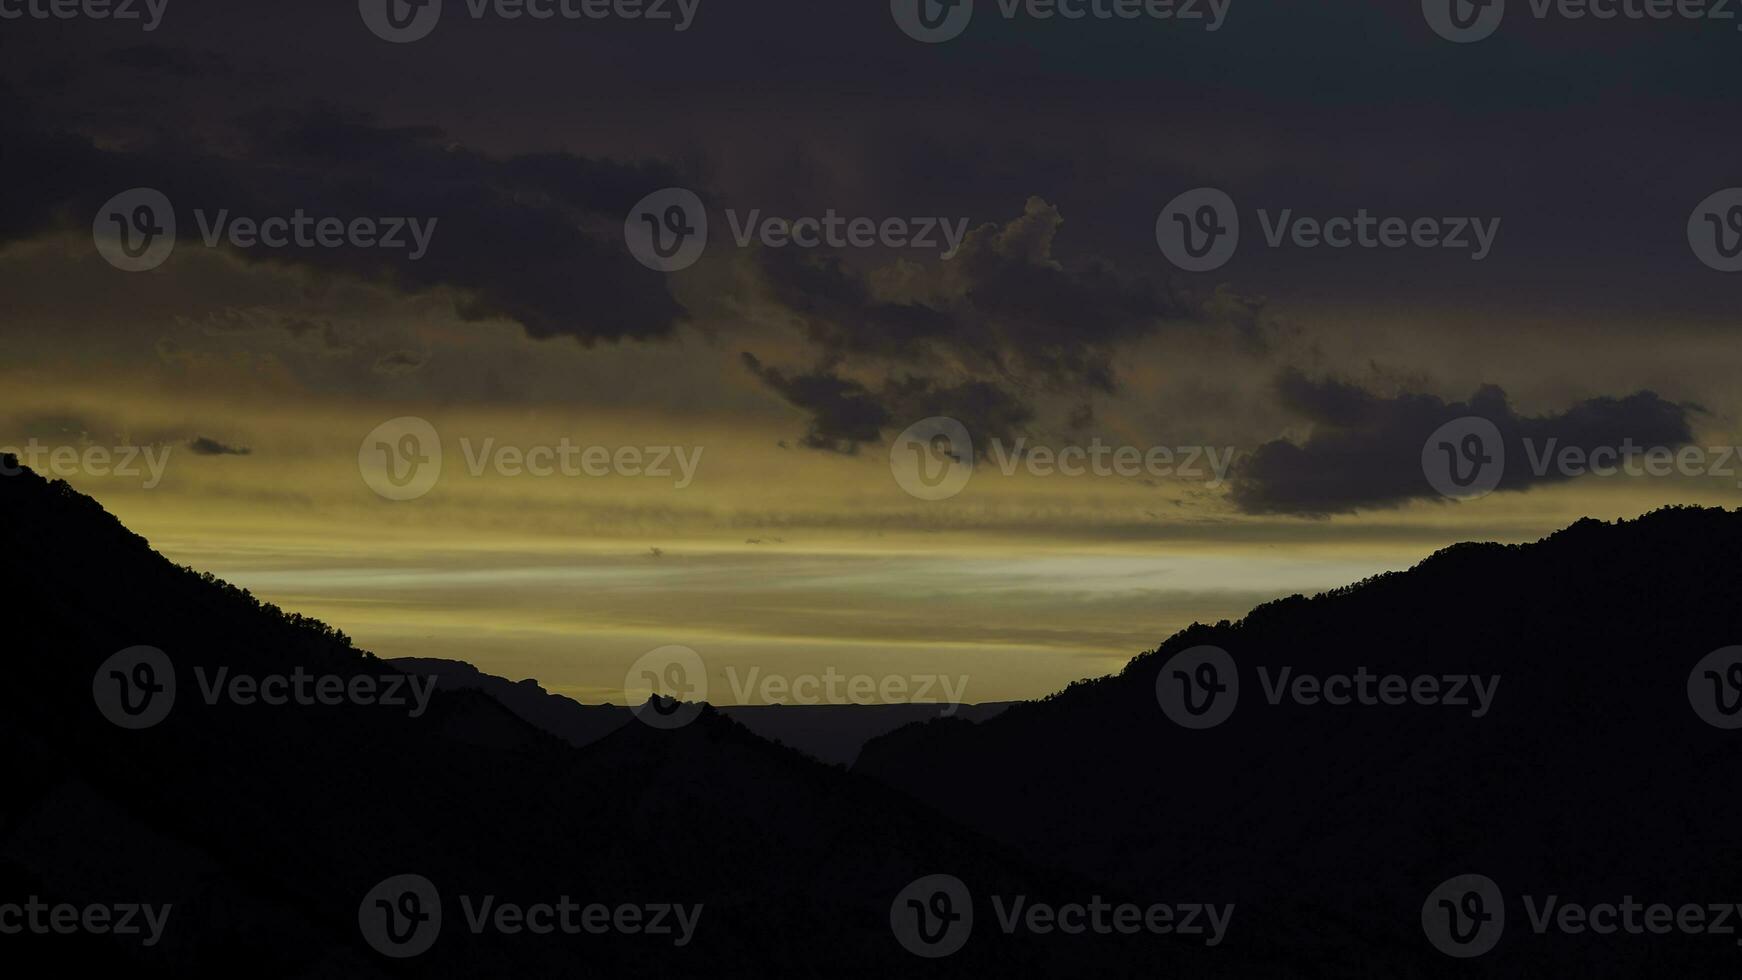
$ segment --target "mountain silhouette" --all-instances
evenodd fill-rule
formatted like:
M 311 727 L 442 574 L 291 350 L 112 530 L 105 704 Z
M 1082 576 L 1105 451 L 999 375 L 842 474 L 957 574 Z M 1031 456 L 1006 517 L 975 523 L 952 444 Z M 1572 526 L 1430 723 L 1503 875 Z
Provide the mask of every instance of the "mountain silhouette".
M 982 721 L 1007 709 L 1009 701 L 968 705 L 943 705 L 923 703 L 881 704 L 764 705 L 717 707 L 718 712 L 768 740 L 791 747 L 817 760 L 843 766 L 852 764 L 865 742 L 909 724 L 939 717 L 957 717 L 967 721 Z M 485 673 L 473 665 L 459 661 L 429 658 L 395 658 L 389 663 L 406 673 L 435 676 L 441 689 L 477 689 L 488 694 L 524 720 L 579 747 L 591 744 L 635 719 L 628 707 L 606 704 L 592 706 L 546 690 L 532 678 L 515 681 Z
M 116 935 L 0 934 L 7 972 L 25 976 L 93 969 L 139 976 L 460 977 L 839 975 L 877 977 L 918 970 L 1054 974 L 1086 966 L 1115 974 L 1130 962 L 1219 970 L 1232 961 L 1189 943 L 1087 942 L 1019 935 L 975 943 L 933 965 L 908 954 L 890 933 L 891 902 L 915 878 L 947 871 L 992 892 L 1088 895 L 1099 885 L 1044 869 L 890 789 L 764 740 L 710 708 L 675 731 L 629 723 L 581 749 L 528 723 L 480 690 L 435 689 L 420 713 L 379 703 L 252 705 L 204 693 L 219 671 L 259 678 L 304 672 L 352 683 L 404 674 L 324 624 L 262 603 L 244 591 L 167 561 L 90 499 L 28 470 L 0 479 L 0 531 L 11 650 L 0 702 L 6 792 L 0 814 L 0 903 L 171 905 L 168 922 L 154 946 Z M 702 906 L 690 942 L 628 931 L 543 935 L 468 926 L 485 896 L 498 902 Z M 360 924 L 378 885 L 416 874 L 436 888 L 443 922 L 431 948 L 417 956 L 393 959 L 370 946 Z M 156 725 L 128 730 L 106 718 L 93 692 L 110 689 L 112 657 L 147 644 L 173 662 L 174 704 Z
M 356 649 L 341 632 L 164 559 L 90 499 L 29 472 L 0 479 L 0 530 L 11 644 L 0 704 L 6 791 L 0 809 L 0 909 L 8 903 L 171 905 L 160 939 L 30 933 L 0 935 L 0 952 L 21 976 L 91 968 L 147 976 L 557 976 L 1012 975 L 1352 976 L 1733 975 L 1735 935 L 1534 932 L 1530 901 L 1715 905 L 1739 899 L 1735 782 L 1742 729 L 1724 729 L 1728 667 L 1695 668 L 1742 633 L 1742 514 L 1682 507 L 1615 524 L 1585 520 L 1536 544 L 1454 546 L 1409 569 L 1328 593 L 1267 603 L 1239 622 L 1191 626 L 1119 672 L 979 720 L 938 718 L 873 737 L 849 771 L 774 743 L 710 706 L 670 731 L 447 661 L 436 684 L 425 662 L 386 662 Z M 1225 941 L 1144 932 L 1083 935 L 999 926 L 1010 896 L 1049 902 L 1232 904 Z M 553 903 L 566 896 L 576 904 L 702 906 L 688 943 L 625 929 L 568 935 L 468 924 L 477 902 Z M 1433 703 L 1311 704 L 1272 692 L 1284 667 L 1291 676 L 1485 677 L 1482 705 Z M 1426 932 L 1438 887 L 1466 875 L 1486 875 L 1503 894 L 1504 932 L 1479 961 L 1444 956 Z M 891 922 L 938 906 L 900 900 L 915 882 L 944 873 L 966 884 L 975 918 L 961 950 L 938 960 L 911 955 Z M 211 679 L 315 675 L 350 691 L 435 684 L 417 703 L 263 703 Z M 428 950 L 402 958 L 386 953 L 365 922 L 433 908 L 444 916 Z M 112 666 L 142 645 L 163 652 L 164 674 Z M 440 898 L 420 905 L 406 876 L 427 880 Z M 1206 648 L 1233 666 L 1230 676 L 1205 674 Z
M 1444 975 L 1472 965 L 1437 956 L 1426 944 L 1419 914 L 1431 889 L 1456 875 L 1484 874 L 1506 894 L 1501 944 L 1479 964 L 1483 975 L 1734 975 L 1739 951 L 1735 935 L 1534 934 L 1523 896 L 1567 902 L 1724 903 L 1742 898 L 1738 775 L 1742 773 L 1742 732 L 1707 724 L 1691 703 L 1690 674 L 1706 654 L 1742 641 L 1742 513 L 1673 507 L 1615 525 L 1587 519 L 1529 545 L 1465 544 L 1443 550 L 1406 572 L 1386 574 L 1312 598 L 1296 596 L 1260 606 L 1240 621 L 1190 627 L 1110 677 L 1084 682 L 975 726 L 940 721 L 901 730 L 867 744 L 854 770 L 895 786 L 1046 864 L 1140 891 L 1159 889 L 1242 902 L 1247 941 L 1262 949 L 1292 949 L 1304 975 Z M 1298 674 L 1499 675 L 1485 715 L 1472 706 L 1300 703 L 1285 692 L 1270 704 L 1285 666 Z M 1159 709 L 1158 685 L 1183 684 L 1169 662 L 1201 647 L 1219 648 L 1237 668 L 1237 701 L 1223 722 L 1207 728 L 1183 727 Z

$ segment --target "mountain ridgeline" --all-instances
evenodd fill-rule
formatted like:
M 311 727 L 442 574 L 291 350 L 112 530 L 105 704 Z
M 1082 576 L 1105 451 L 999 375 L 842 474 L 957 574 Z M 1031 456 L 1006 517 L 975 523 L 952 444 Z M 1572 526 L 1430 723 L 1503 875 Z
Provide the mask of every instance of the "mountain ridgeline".
M 1548 976 L 1583 967 L 1601 975 L 1732 975 L 1742 959 L 1736 935 L 1533 933 L 1529 912 L 1557 894 L 1560 902 L 1703 904 L 1742 901 L 1742 732 L 1709 724 L 1691 702 L 1723 679 L 1694 668 L 1711 653 L 1742 641 L 1742 513 L 1676 507 L 1613 525 L 1585 519 L 1533 545 L 1464 544 L 1443 550 L 1414 567 L 1311 598 L 1294 597 L 1262 605 L 1239 622 L 1192 626 L 1111 677 L 1088 681 L 975 726 L 940 723 L 909 727 L 867 744 L 854 770 L 901 789 L 1044 864 L 1128 887 L 1241 901 L 1247 940 L 1263 948 L 1293 949 L 1331 975 L 1415 974 L 1471 964 L 1425 962 L 1421 906 L 1436 884 L 1466 873 L 1492 878 L 1507 898 L 1504 938 L 1480 963 L 1484 975 Z M 1239 676 L 1233 710 L 1212 727 L 1188 728 L 1158 709 L 1158 688 L 1185 684 L 1202 647 L 1222 651 Z M 1742 684 L 1716 696 L 1735 712 Z M 1385 701 L 1382 675 L 1401 677 Z M 1367 704 L 1353 681 L 1366 673 Z
M 91 968 L 143 976 L 423 977 L 712 976 L 830 975 L 883 977 L 917 963 L 890 935 L 890 902 L 911 880 L 944 868 L 1005 891 L 1088 889 L 1073 876 L 1051 873 L 887 788 L 768 742 L 710 709 L 681 730 L 626 724 L 583 749 L 538 729 L 478 690 L 434 690 L 419 711 L 410 677 L 350 644 L 343 634 L 165 560 L 90 499 L 28 471 L 0 479 L 0 527 L 11 675 L 0 689 L 0 739 L 7 760 L 0 826 L 0 905 L 171 905 L 166 927 L 151 946 L 135 935 L 0 934 L 0 957 L 22 977 Z M 1140 941 L 1093 947 L 1023 937 L 975 945 L 949 960 L 949 968 L 1017 974 L 1029 969 L 1061 971 L 1080 961 L 1114 971 L 1138 949 L 1151 961 L 1189 966 L 1205 952 L 1188 945 L 1152 950 Z M 359 922 L 379 900 L 377 886 L 410 874 L 432 883 L 441 919 L 434 943 L 417 956 L 389 957 L 371 945 Z M 147 644 L 173 663 L 174 706 L 151 726 L 130 730 L 104 716 L 93 690 L 109 690 L 111 657 Z M 398 690 L 400 702 L 339 700 L 266 704 L 267 677 L 324 676 L 354 692 Z M 609 929 L 572 911 L 577 930 L 538 934 L 496 908 L 563 904 L 606 906 Z M 697 917 L 686 940 L 659 906 L 682 906 Z M 233 684 L 247 677 L 261 683 L 255 696 Z
M 0 690 L 6 793 L 0 807 L 0 903 L 144 903 L 174 907 L 155 943 L 117 935 L 0 934 L 0 956 L 27 975 L 87 967 L 150 976 L 527 976 L 1042 975 L 1351 976 L 1733 975 L 1741 952 L 1734 935 L 1535 930 L 1540 902 L 1714 904 L 1742 900 L 1742 831 L 1737 830 L 1742 734 L 1699 710 L 1700 658 L 1742 640 L 1742 514 L 1675 508 L 1614 525 L 1585 520 L 1534 545 L 1457 545 L 1413 568 L 1319 596 L 1270 602 L 1237 623 L 1193 626 L 1111 675 L 1003 711 L 913 723 L 870 739 L 849 770 L 771 742 L 714 708 L 670 731 L 451 664 L 377 660 L 335 630 L 164 559 L 91 500 L 28 472 L 0 479 L 10 679 Z M 1083 934 L 1011 923 L 1013 897 L 1029 902 L 1228 907 L 1217 943 L 1181 929 Z M 1462 875 L 1485 875 L 1504 893 L 1504 935 L 1474 963 L 1444 954 L 1430 938 L 1436 886 Z M 959 952 L 916 957 L 891 923 L 937 904 L 897 900 L 916 879 L 946 873 L 967 885 L 973 914 Z M 643 908 L 609 929 L 535 933 L 532 917 L 478 912 L 571 901 Z M 428 949 L 383 947 L 367 923 L 401 909 Z M 440 892 L 416 906 L 380 886 L 408 875 Z M 684 934 L 644 928 L 667 905 L 691 910 Z M 118 657 L 146 646 L 168 661 L 156 674 Z M 829 736 L 836 763 L 874 729 L 855 721 L 851 743 Z M 291 678 L 296 698 L 268 700 L 269 678 Z
M 817 760 L 837 765 L 851 765 L 864 743 L 901 726 L 942 716 L 978 721 L 995 716 L 1010 705 L 1006 702 L 966 705 L 943 705 L 927 703 L 789 705 L 781 704 L 720 707 L 717 711 L 763 738 L 794 748 Z M 434 677 L 441 689 L 473 689 L 483 691 L 526 721 L 577 746 L 586 746 L 633 722 L 634 714 L 629 707 L 609 704 L 588 705 L 544 689 L 535 679 L 512 680 L 487 674 L 472 665 L 458 661 L 429 658 L 395 658 L 391 664 L 404 673 Z

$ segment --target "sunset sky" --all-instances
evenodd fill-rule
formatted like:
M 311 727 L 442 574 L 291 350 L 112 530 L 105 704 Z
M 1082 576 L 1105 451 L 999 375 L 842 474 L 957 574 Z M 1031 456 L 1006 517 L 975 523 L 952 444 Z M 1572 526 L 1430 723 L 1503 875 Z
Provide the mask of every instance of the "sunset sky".
M 251 6 L 172 0 L 158 29 L 85 21 L 0 24 L 0 446 L 147 447 L 169 452 L 161 480 L 78 471 L 66 476 L 169 557 L 331 623 L 380 656 L 451 656 L 591 702 L 622 701 L 624 670 L 647 649 L 679 643 L 703 655 L 716 702 L 734 701 L 724 671 L 967 676 L 967 701 L 1036 697 L 1119 666 L 1193 620 L 1235 618 L 1260 601 L 1347 584 L 1464 539 L 1530 540 L 1586 515 L 1612 520 L 1671 503 L 1742 504 L 1742 460 L 1727 474 L 1536 479 L 1514 469 L 1490 497 L 1448 502 L 1421 478 L 1419 448 L 1437 424 L 1479 411 L 1514 431 L 1575 443 L 1721 447 L 1742 442 L 1741 277 L 1708 269 L 1688 247 L 1689 214 L 1711 193 L 1742 184 L 1733 102 L 1742 38 L 1730 23 L 1537 20 L 1519 3 L 1493 39 L 1457 46 L 1432 34 L 1417 6 L 1234 2 L 1220 30 L 1147 22 L 1004 22 L 988 2 L 962 38 L 929 46 L 902 35 L 884 2 L 702 4 L 686 32 L 640 23 L 471 20 L 455 2 L 431 37 L 395 46 L 372 35 L 351 2 Z M 933 502 L 904 493 L 891 472 L 891 443 L 929 415 L 961 419 L 976 445 L 1206 447 L 1237 454 L 1228 478 L 1005 474 L 987 457 L 961 494 Z M 1267 248 L 1258 213 L 1501 219 L 1492 253 L 1480 261 L 1454 249 Z M 194 212 L 286 216 L 437 218 L 426 257 L 369 249 L 207 247 Z M 738 248 L 726 213 L 822 217 L 965 219 L 961 250 Z M 465 446 L 552 447 L 699 449 L 694 477 L 468 475 Z M 712 239 L 700 263 L 666 275 L 637 264 L 622 235 L 633 205 L 663 187 L 691 188 L 708 204 Z M 175 205 L 180 237 L 171 259 L 149 273 L 114 269 L 96 252 L 91 229 L 105 201 L 136 186 L 160 189 Z M 1176 194 L 1220 187 L 1240 206 L 1241 250 L 1213 273 L 1177 271 L 1156 246 L 1157 215 Z M 441 481 L 417 500 L 386 501 L 359 474 L 359 447 L 379 424 L 410 415 L 433 424 L 445 451 Z

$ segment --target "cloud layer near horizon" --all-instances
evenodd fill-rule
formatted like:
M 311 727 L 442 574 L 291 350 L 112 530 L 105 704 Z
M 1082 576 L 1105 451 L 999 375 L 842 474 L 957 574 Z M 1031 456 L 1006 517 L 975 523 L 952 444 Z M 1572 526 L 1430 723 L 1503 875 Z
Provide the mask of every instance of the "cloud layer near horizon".
M 1573 473 L 1551 465 L 1538 472 L 1531 462 L 1570 448 L 1588 454 L 1602 447 L 1680 448 L 1694 439 L 1690 419 L 1698 407 L 1668 403 L 1653 392 L 1643 391 L 1621 398 L 1590 398 L 1559 412 L 1532 417 L 1518 415 L 1499 386 L 1485 385 L 1466 401 L 1449 402 L 1432 394 L 1408 392 L 1383 397 L 1337 379 L 1314 380 L 1289 370 L 1276 381 L 1281 401 L 1312 425 L 1311 434 L 1301 443 L 1278 439 L 1259 446 L 1236 470 L 1231 499 L 1241 511 L 1253 514 L 1288 514 L 1313 517 L 1398 506 L 1408 501 L 1441 499 L 1423 471 L 1423 446 L 1442 425 L 1471 416 L 1494 424 L 1502 439 L 1504 467 L 1496 491 L 1517 491 L 1574 478 Z

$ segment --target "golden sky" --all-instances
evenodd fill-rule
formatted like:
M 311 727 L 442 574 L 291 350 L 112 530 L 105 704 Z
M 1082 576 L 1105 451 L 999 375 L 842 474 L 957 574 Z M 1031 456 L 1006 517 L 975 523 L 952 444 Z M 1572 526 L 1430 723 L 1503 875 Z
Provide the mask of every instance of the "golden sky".
M 714 701 L 732 702 L 731 671 L 965 676 L 968 701 L 1032 697 L 1113 669 L 1191 621 L 1235 617 L 1268 598 L 1344 585 L 1464 539 L 1531 540 L 1581 517 L 1626 518 L 1670 503 L 1737 504 L 1737 475 L 1531 477 L 1514 451 L 1497 493 L 1454 503 L 1431 492 L 1417 457 L 1435 424 L 1474 413 L 1499 419 L 1507 439 L 1552 436 L 1582 450 L 1636 437 L 1648 445 L 1722 447 L 1741 441 L 1735 282 L 1689 253 L 1689 209 L 1735 180 L 1727 128 L 1732 32 L 1561 32 L 1523 21 L 1483 45 L 1448 45 L 1405 8 L 1280 7 L 1213 33 L 987 22 L 948 46 L 913 43 L 872 5 L 792 5 L 779 16 L 706 16 L 686 33 L 457 20 L 416 44 L 385 45 L 347 7 L 258 9 L 213 4 L 146 37 L 118 25 L 48 24 L 0 64 L 0 446 L 78 450 L 62 475 L 171 557 L 331 623 L 382 656 L 446 656 L 593 701 L 622 700 L 625 670 L 644 651 L 677 643 L 704 656 Z M 1257 213 L 1340 217 L 1355 213 L 1500 220 L 1484 260 L 1433 249 L 1265 248 Z M 440 220 L 420 261 L 367 248 L 249 247 L 201 240 L 210 214 L 263 218 L 295 213 Z M 733 243 L 728 215 L 938 218 L 968 229 L 957 255 L 891 246 L 808 251 Z M 1003 474 L 992 439 L 1038 447 L 1208 448 L 1233 464 L 1226 476 Z M 1201 186 L 1231 194 L 1247 226 L 1237 257 L 1213 272 L 1181 272 L 1157 248 L 1168 201 Z M 666 187 L 694 192 L 712 217 L 706 256 L 679 272 L 645 269 L 625 245 L 626 215 Z M 479 447 L 518 453 L 558 446 L 681 450 L 690 477 L 468 473 Z M 135 187 L 166 194 L 180 225 L 173 257 L 148 273 L 111 268 L 92 238 L 107 202 Z M 891 464 L 905 427 L 934 415 L 960 419 L 980 454 L 968 485 L 946 500 L 905 493 Z M 429 423 L 443 452 L 441 479 L 415 500 L 384 500 L 358 462 L 382 424 L 404 417 Z M 105 474 L 86 451 L 149 448 L 162 476 Z
M 1322 519 L 1241 513 L 1207 480 L 1006 475 L 984 460 L 963 492 L 947 501 L 916 500 L 895 483 L 887 445 L 842 455 L 797 447 L 802 417 L 754 382 L 728 348 L 699 328 L 656 348 L 531 340 L 512 322 L 462 323 L 441 302 L 356 287 L 312 285 L 303 273 L 191 250 L 177 269 L 141 279 L 103 273 L 69 240 L 13 249 L 0 277 L 16 318 L 2 340 L 0 446 L 156 446 L 162 477 L 65 473 L 174 561 L 216 573 L 277 604 L 325 619 L 380 656 L 452 656 L 589 701 L 622 701 L 624 670 L 643 651 L 673 643 L 697 649 L 710 668 L 714 701 L 734 701 L 727 671 L 964 677 L 970 702 L 1040 696 L 1079 678 L 1108 673 L 1190 621 L 1236 617 L 1270 597 L 1316 591 L 1412 564 L 1437 546 L 1472 537 L 1525 541 L 1582 516 L 1630 516 L 1666 502 L 1736 503 L 1735 479 L 1585 479 L 1459 503 L 1428 501 Z M 1521 407 L 1552 405 L 1645 380 L 1666 392 L 1735 370 L 1737 357 L 1718 345 L 1631 340 L 1616 330 L 1600 356 L 1545 345 L 1541 358 L 1580 357 L 1578 381 L 1474 356 L 1472 340 L 1507 326 L 1340 311 L 1298 316 L 1299 338 L 1336 363 L 1428 356 L 1452 393 L 1480 378 L 1506 384 Z M 1097 436 L 1130 445 L 1251 447 L 1295 429 L 1263 396 L 1265 377 L 1204 342 L 1188 367 L 1152 342 L 1122 351 L 1126 392 L 1097 402 Z M 688 486 L 672 477 L 470 474 L 467 460 L 480 446 L 553 447 L 566 438 L 577 446 L 682 447 L 696 468 Z M 385 501 L 365 484 L 356 457 L 367 432 L 400 415 L 428 419 L 443 440 L 443 476 L 416 500 Z M 193 291 L 220 294 L 261 321 L 246 329 L 180 314 Z M 411 350 L 423 366 L 390 376 L 373 370 L 382 350 Z M 1704 442 L 1733 441 L 1722 405 L 1710 407 Z M 333 326 L 325 339 L 278 325 L 291 316 Z M 197 455 L 188 443 L 201 436 L 249 454 Z M 61 285 L 75 277 L 96 285 L 70 304 Z

